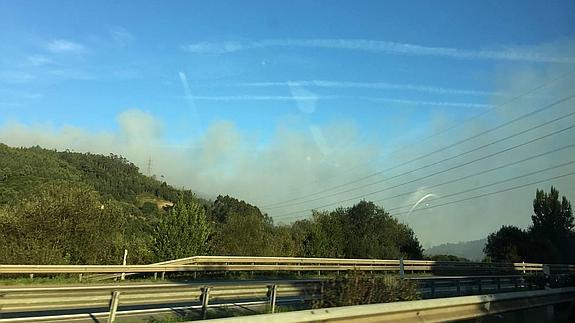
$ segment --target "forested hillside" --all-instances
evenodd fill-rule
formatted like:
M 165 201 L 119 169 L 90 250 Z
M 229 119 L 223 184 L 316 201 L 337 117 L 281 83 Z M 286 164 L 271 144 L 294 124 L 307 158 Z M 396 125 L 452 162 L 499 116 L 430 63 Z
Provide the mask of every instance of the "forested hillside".
M 111 264 L 120 262 L 124 248 L 129 250 L 129 263 L 145 263 L 196 255 L 240 255 L 372 258 L 422 258 L 422 248 L 411 229 L 371 202 L 361 201 L 352 207 L 314 213 L 310 219 L 301 220 L 289 225 L 275 225 L 271 217 L 261 212 L 258 207 L 229 196 L 219 196 L 213 201 L 199 199 L 190 191 L 175 189 L 166 183 L 141 174 L 136 166 L 121 156 L 47 150 L 39 147 L 15 148 L 0 144 L 0 263 L 69 264 Z M 167 204 L 175 203 L 173 207 L 161 208 L 157 204 Z
M 189 192 L 182 192 L 162 182 L 141 174 L 136 166 L 123 157 L 112 154 L 106 156 L 88 153 L 79 153 L 66 151 L 62 152 L 35 147 L 29 148 L 12 148 L 0 143 L 0 179 L 3 183 L 0 187 L 0 202 L 4 203 L 16 198 L 21 194 L 25 194 L 36 188 L 39 184 L 63 180 L 69 182 L 83 183 L 94 187 L 103 198 L 112 198 L 116 200 L 136 204 L 138 196 L 147 193 L 174 202 L 177 198 L 178 193 L 192 194 Z

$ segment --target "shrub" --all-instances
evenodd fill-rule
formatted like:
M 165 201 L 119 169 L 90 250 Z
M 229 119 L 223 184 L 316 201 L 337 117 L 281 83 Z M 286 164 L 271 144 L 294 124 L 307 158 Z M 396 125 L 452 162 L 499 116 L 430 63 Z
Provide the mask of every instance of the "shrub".
M 329 280 L 322 283 L 321 292 L 321 299 L 314 302 L 313 307 L 317 308 L 347 306 L 366 304 L 416 300 L 420 298 L 416 284 L 408 280 L 403 280 L 398 277 L 389 275 L 367 275 L 360 273 L 351 273 L 348 277 Z

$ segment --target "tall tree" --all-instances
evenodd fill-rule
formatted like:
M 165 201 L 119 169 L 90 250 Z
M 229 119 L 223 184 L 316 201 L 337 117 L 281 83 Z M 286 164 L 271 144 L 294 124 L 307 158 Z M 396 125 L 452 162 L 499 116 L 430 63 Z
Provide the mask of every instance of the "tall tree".
M 560 200 L 558 190 L 551 186 L 550 192 L 546 193 L 542 190 L 536 190 L 533 206 L 532 224 L 527 231 L 511 226 L 504 226 L 498 231 L 489 235 L 484 252 L 494 261 L 518 261 L 523 260 L 546 263 L 570 263 L 575 262 L 575 243 L 574 220 L 571 205 L 564 195 Z
M 574 219 L 571 204 L 564 195 L 560 200 L 558 190 L 552 186 L 549 193 L 539 190 L 536 191 L 536 196 L 533 202 L 533 212 L 532 219 L 533 223 L 529 230 L 532 242 L 532 252 L 534 261 L 547 262 L 551 263 L 556 262 L 575 262 L 575 252 L 573 251 L 575 247 Z
M 194 199 L 188 200 L 184 199 L 183 195 L 180 195 L 179 199 L 171 210 L 166 215 L 161 218 L 154 232 L 154 239 L 155 241 L 153 249 L 155 255 L 158 260 L 168 260 L 206 254 L 208 251 L 208 246 L 207 242 L 211 231 L 206 216 L 204 208 L 199 202 Z
M 571 204 L 564 195 L 560 201 L 559 199 L 559 191 L 552 186 L 549 193 L 547 193 L 542 190 L 537 190 L 533 205 L 534 214 L 532 215 L 533 229 L 541 230 L 549 234 L 570 232 L 575 227 Z

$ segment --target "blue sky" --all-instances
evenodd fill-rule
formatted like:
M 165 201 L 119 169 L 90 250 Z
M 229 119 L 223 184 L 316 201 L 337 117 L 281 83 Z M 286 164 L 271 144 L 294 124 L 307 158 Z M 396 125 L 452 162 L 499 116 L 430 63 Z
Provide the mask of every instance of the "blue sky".
M 144 169 L 148 159 L 153 159 L 153 173 L 162 174 L 173 185 L 190 187 L 206 195 L 229 194 L 263 205 L 317 192 L 378 171 L 530 110 L 573 91 L 575 80 L 563 81 L 501 109 L 503 103 L 575 67 L 575 1 L 136 1 L 0 1 L 0 141 L 17 146 L 39 145 L 50 148 L 122 154 Z M 535 185 L 505 195 L 426 211 L 426 217 L 406 218 L 425 244 L 482 238 L 502 224 L 527 225 L 531 198 Z M 426 189 L 436 182 L 435 178 L 408 186 L 413 192 L 408 198 L 385 201 L 387 208 L 414 202 L 427 195 L 439 196 L 470 187 L 455 184 L 434 192 Z M 573 130 L 536 146 L 461 170 L 465 174 L 575 139 Z M 550 158 L 475 180 L 474 185 L 543 166 L 573 155 L 569 150 Z M 296 206 L 264 210 L 274 216 L 338 201 L 358 192 Z M 484 143 L 535 123 L 539 118 L 481 139 Z M 432 218 L 453 223 L 452 231 L 438 236 Z M 554 181 L 561 191 L 575 194 L 572 180 Z M 459 129 L 424 142 L 438 130 L 460 125 Z M 485 217 L 481 210 L 487 207 L 510 215 Z M 556 109 L 572 111 L 567 102 Z M 463 122 L 476 115 L 485 116 L 472 122 Z M 375 200 L 386 195 L 368 195 Z M 399 155 L 395 148 L 408 150 Z M 558 116 L 557 110 L 545 117 Z
M 441 111 L 456 119 L 474 113 L 490 104 L 488 95 L 445 94 L 405 89 L 400 86 L 421 86 L 487 92 L 496 91 L 493 74 L 503 68 L 526 64 L 538 68 L 562 56 L 542 54 L 542 61 L 529 58 L 534 46 L 570 39 L 575 31 L 574 6 L 573 2 L 478 1 L 402 2 L 364 1 L 171 1 L 106 1 L 95 3 L 84 1 L 0 1 L 0 8 L 0 78 L 2 121 L 15 120 L 27 123 L 48 122 L 56 126 L 71 124 L 93 130 L 114 130 L 116 115 L 127 108 L 138 108 L 159 116 L 166 124 L 177 125 L 165 135 L 175 142 L 186 136 L 185 127 L 196 124 L 190 105 L 195 106 L 202 133 L 213 120 L 233 120 L 240 128 L 255 132 L 264 140 L 278 124 L 295 115 L 307 121 L 319 124 L 336 120 L 351 120 L 371 135 L 382 135 L 382 119 L 408 118 L 414 131 L 424 126 L 429 113 Z M 305 86 L 304 93 L 319 96 L 314 113 L 301 112 L 287 82 L 314 81 L 366 83 L 380 82 L 396 86 L 373 89 L 350 86 L 332 87 Z M 457 52 L 470 51 L 470 58 L 426 54 L 427 48 L 442 48 Z M 185 73 L 194 103 L 187 99 L 178 73 Z M 399 53 L 387 50 L 394 45 L 415 47 Z M 495 51 L 499 58 L 482 58 L 480 51 Z M 226 46 L 242 46 L 246 48 L 227 52 L 220 49 Z M 309 45 L 280 45 L 289 42 L 308 41 Z M 338 48 L 337 41 L 348 41 L 346 46 L 358 49 Z M 268 86 L 255 86 L 249 83 L 275 83 Z M 425 103 L 463 103 L 458 106 Z M 413 103 L 398 103 L 392 100 L 405 100 Z

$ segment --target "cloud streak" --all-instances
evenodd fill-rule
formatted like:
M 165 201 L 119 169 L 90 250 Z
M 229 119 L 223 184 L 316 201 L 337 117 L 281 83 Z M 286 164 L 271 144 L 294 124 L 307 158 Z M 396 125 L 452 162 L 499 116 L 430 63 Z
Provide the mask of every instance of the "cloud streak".
M 558 56 L 542 51 L 510 48 L 499 50 L 485 50 L 465 49 L 449 47 L 432 47 L 414 44 L 365 39 L 265 39 L 267 40 L 240 42 L 235 41 L 213 42 L 196 42 L 183 46 L 183 50 L 191 53 L 208 54 L 220 54 L 231 53 L 250 49 L 280 47 L 334 49 L 366 52 L 378 54 L 384 54 L 406 56 L 429 56 L 461 59 L 521 61 L 547 63 L 575 63 L 575 58 L 568 56 Z
M 401 99 L 382 97 L 358 96 L 319 95 L 297 96 L 269 96 L 247 95 L 242 95 L 240 96 L 193 96 L 193 100 L 208 101 L 289 101 L 310 101 L 314 102 L 318 100 L 359 100 L 383 103 L 392 103 L 419 106 L 433 106 L 456 107 L 479 108 L 492 108 L 493 105 L 480 103 L 458 102 L 426 101 Z
M 69 40 L 61 39 L 56 39 L 47 44 L 46 48 L 49 51 L 56 54 L 78 54 L 86 52 L 87 48 L 83 45 Z
M 32 74 L 24 72 L 16 71 L 0 71 L 0 83 L 15 83 L 13 84 L 27 83 L 36 79 L 36 76 Z
M 458 95 L 485 96 L 505 96 L 502 92 L 471 90 L 448 88 L 421 85 L 407 84 L 401 84 L 381 82 L 360 82 L 340 81 L 318 80 L 303 80 L 301 81 L 277 82 L 247 82 L 234 84 L 234 86 L 259 87 L 275 87 L 290 86 L 313 87 L 326 88 L 345 89 L 352 88 L 386 90 L 400 90 L 422 92 L 437 94 Z

